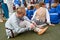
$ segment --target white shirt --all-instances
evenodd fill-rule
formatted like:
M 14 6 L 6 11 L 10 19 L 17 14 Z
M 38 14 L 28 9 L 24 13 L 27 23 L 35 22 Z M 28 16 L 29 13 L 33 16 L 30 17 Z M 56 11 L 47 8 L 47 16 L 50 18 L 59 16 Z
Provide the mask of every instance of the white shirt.
M 26 28 L 22 28 L 19 26 L 20 20 L 16 17 L 16 13 L 13 13 L 11 17 L 9 18 L 5 24 L 5 27 L 16 31 L 18 33 L 23 32 L 28 29 Z M 25 15 L 24 18 L 23 16 L 24 20 L 28 20 L 29 22 L 29 20 Z
M 47 23 L 51 24 L 50 21 L 50 16 L 47 8 L 46 10 L 46 15 Z M 35 17 L 37 10 L 34 12 L 34 14 L 31 20 L 33 20 Z

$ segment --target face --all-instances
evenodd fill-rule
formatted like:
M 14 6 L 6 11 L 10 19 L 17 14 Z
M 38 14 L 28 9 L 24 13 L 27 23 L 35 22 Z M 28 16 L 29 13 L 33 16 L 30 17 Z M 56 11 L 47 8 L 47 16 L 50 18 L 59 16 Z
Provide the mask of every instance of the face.
M 41 7 L 37 6 L 37 9 Z
M 29 9 L 30 9 L 30 6 L 26 7 Z
M 17 17 L 19 18 L 23 18 L 24 14 L 25 13 L 19 12 L 17 12 Z
M 24 15 L 25 17 L 26 10 L 25 12 L 25 8 L 24 8 L 20 7 L 22 8 L 17 9 L 17 14 L 16 14 L 18 18 L 23 18 Z
M 35 7 L 36 9 L 40 8 L 37 4 Z

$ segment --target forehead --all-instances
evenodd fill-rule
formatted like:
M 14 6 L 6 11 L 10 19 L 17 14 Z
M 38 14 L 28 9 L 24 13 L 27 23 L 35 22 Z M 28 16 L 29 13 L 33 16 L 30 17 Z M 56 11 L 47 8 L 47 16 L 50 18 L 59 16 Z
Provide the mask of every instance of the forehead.
M 20 7 L 16 10 L 19 11 L 25 10 L 25 8 L 24 7 Z
M 19 14 L 24 14 L 25 13 L 25 9 L 18 9 L 17 12 Z

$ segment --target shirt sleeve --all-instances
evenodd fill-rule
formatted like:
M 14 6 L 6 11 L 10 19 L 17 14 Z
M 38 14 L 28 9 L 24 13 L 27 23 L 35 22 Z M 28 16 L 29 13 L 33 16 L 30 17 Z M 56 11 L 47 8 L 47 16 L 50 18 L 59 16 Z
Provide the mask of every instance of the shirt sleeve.
M 50 21 L 50 16 L 47 8 L 46 11 L 46 15 L 47 23 L 50 24 L 51 24 Z
M 18 23 L 17 21 L 14 21 L 12 24 L 17 33 L 21 33 L 28 30 L 28 27 L 24 28 L 21 28 Z
M 5 27 L 9 29 L 17 31 L 15 32 L 17 33 L 21 33 L 26 31 L 30 28 L 29 27 L 23 28 L 21 28 L 18 24 L 17 20 L 14 20 L 14 17 L 12 21 L 12 18 L 10 21 L 9 18 L 5 24 Z
M 26 20 L 30 22 L 30 19 L 26 16 L 24 16 L 24 20 Z
M 33 21 L 35 17 L 37 10 L 34 12 L 34 14 L 31 20 Z

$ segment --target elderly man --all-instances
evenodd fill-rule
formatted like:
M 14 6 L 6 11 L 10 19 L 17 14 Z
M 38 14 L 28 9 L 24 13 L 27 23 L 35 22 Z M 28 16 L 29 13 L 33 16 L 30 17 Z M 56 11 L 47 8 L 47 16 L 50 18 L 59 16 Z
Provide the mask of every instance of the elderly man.
M 25 8 L 23 7 L 19 7 L 21 8 L 18 8 L 16 13 L 12 13 L 14 14 L 9 18 L 5 24 L 6 32 L 6 33 L 8 37 L 8 38 L 16 36 L 18 34 L 22 33 L 26 31 L 31 30 L 33 29 L 34 31 L 40 34 L 42 34 L 46 31 L 48 27 L 47 27 L 43 29 L 35 28 L 35 26 L 32 22 L 31 24 L 30 21 L 25 15 L 26 15 L 25 12 Z M 35 31 L 35 30 L 36 30 L 37 31 Z
M 5 23 L 6 31 L 8 37 L 14 37 L 15 35 L 23 32 L 29 30 L 30 27 L 27 24 L 29 24 L 30 25 L 30 23 L 28 22 L 27 21 L 29 21 L 29 19 L 25 16 L 25 9 L 23 7 L 17 9 L 17 12 L 12 14 L 12 16 L 7 20 L 7 22 Z M 11 32 L 10 30 L 12 30 Z M 26 20 L 28 20 L 26 21 Z M 12 32 L 13 31 L 13 33 Z M 12 34 L 11 34 L 12 33 Z M 13 34 L 14 33 L 14 34 Z

